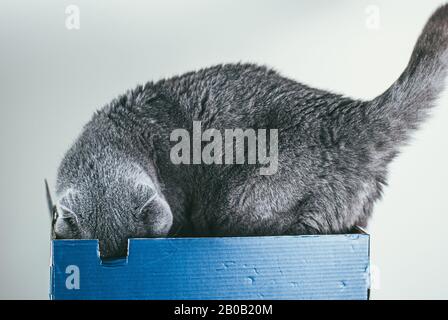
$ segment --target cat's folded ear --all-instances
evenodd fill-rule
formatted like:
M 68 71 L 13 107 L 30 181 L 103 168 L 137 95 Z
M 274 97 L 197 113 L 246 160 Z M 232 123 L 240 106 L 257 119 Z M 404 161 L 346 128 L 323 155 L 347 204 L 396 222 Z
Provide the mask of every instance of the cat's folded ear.
M 173 218 L 171 210 L 169 205 L 164 198 L 156 192 L 150 197 L 149 197 L 142 207 L 138 210 L 138 217 L 146 226 L 150 236 L 166 236 L 171 228 L 173 222 Z
M 77 200 L 78 194 L 74 189 L 67 189 L 59 198 L 54 206 L 55 213 L 53 219 L 52 227 L 53 237 L 57 239 L 75 239 L 79 238 L 80 231 L 80 227 L 78 215 L 74 211 L 76 207 L 75 204 Z
M 72 214 L 76 207 L 76 205 L 80 200 L 80 196 L 78 191 L 72 188 L 68 188 L 58 197 L 57 202 L 55 205 L 56 209 L 58 210 L 58 214 L 62 214 L 63 212 L 67 212 L 71 214 Z

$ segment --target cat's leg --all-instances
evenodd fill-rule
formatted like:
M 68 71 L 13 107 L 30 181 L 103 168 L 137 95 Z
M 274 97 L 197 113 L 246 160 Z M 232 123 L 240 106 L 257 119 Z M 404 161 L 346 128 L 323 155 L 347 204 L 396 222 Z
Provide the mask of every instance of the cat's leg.
M 329 207 L 318 192 L 305 194 L 296 190 L 286 189 L 279 185 L 275 188 L 268 184 L 266 185 L 258 184 L 256 188 L 236 189 L 221 195 L 217 206 L 212 207 L 207 214 L 210 234 L 220 236 L 265 235 L 286 235 L 340 233 L 346 230 L 345 226 L 337 217 L 337 213 L 333 212 L 333 208 Z M 291 193 L 297 197 L 290 197 Z
M 209 224 L 209 228 L 211 235 L 220 236 L 279 235 L 292 235 L 315 234 L 327 233 L 325 228 L 316 227 L 315 219 L 310 216 L 306 217 L 300 211 L 292 210 L 281 212 L 272 213 L 266 216 L 263 208 L 254 203 L 251 209 L 246 211 L 242 211 L 237 209 L 228 209 L 214 211 L 222 214 Z

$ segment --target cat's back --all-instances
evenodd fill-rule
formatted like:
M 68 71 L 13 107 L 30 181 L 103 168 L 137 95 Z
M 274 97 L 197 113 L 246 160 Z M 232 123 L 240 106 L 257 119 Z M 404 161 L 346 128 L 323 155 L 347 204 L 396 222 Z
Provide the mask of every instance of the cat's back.
M 191 120 L 202 121 L 205 127 L 213 127 L 218 129 L 225 126 L 230 127 L 258 127 L 263 126 L 268 127 L 272 126 L 272 116 L 288 115 L 288 108 L 297 107 L 301 100 L 306 101 L 313 97 L 317 98 L 327 93 L 307 86 L 282 76 L 274 70 L 264 66 L 246 63 L 238 63 L 234 64 L 222 64 L 162 80 L 155 84 L 163 91 L 168 92 L 191 117 Z
M 267 80 L 272 81 L 280 76 L 276 71 L 265 66 L 248 63 L 231 63 L 227 64 L 221 64 L 188 72 L 158 81 L 156 84 L 169 89 L 176 95 L 180 97 L 186 92 L 209 90 L 211 91 L 216 90 L 220 90 L 222 95 L 227 95 L 234 91 L 234 87 L 240 85 L 246 85 L 244 89 L 241 93 L 248 91 L 252 87 L 257 87 L 266 83 Z M 219 92 L 210 92 L 216 95 Z

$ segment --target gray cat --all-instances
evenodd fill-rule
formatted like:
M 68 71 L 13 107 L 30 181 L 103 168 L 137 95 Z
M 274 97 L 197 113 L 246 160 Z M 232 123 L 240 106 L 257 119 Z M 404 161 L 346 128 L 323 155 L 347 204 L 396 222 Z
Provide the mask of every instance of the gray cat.
M 448 5 L 444 5 L 433 14 L 418 40 L 408 66 L 396 82 L 385 92 L 371 101 L 361 101 L 309 87 L 282 76 L 270 69 L 250 64 L 232 64 L 220 65 L 138 87 L 115 100 L 95 114 L 63 159 L 57 174 L 57 211 L 53 226 L 56 238 L 99 239 L 101 256 L 108 257 L 126 255 L 127 238 L 181 236 L 286 235 L 348 232 L 356 225 L 364 226 L 371 214 L 374 202 L 379 199 L 386 181 L 387 167 L 411 133 L 423 121 L 442 89 L 447 68 L 448 28 Z M 180 127 L 191 132 L 193 121 L 201 121 L 203 129 L 213 128 L 221 131 L 230 128 L 278 129 L 278 171 L 272 175 L 259 175 L 260 164 L 212 165 L 174 165 L 170 159 L 170 151 L 173 145 L 169 134 Z

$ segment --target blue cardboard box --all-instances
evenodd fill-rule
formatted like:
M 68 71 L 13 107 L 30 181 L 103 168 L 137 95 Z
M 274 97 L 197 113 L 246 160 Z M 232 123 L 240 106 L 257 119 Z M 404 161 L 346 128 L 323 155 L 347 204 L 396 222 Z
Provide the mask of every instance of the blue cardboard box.
M 98 240 L 52 240 L 52 246 L 50 299 L 183 299 L 187 300 L 210 299 L 352 299 L 364 300 L 368 299 L 369 277 L 369 234 L 358 234 L 306 236 L 228 237 L 220 238 L 176 238 L 130 239 L 127 258 L 105 261 L 99 259 Z

